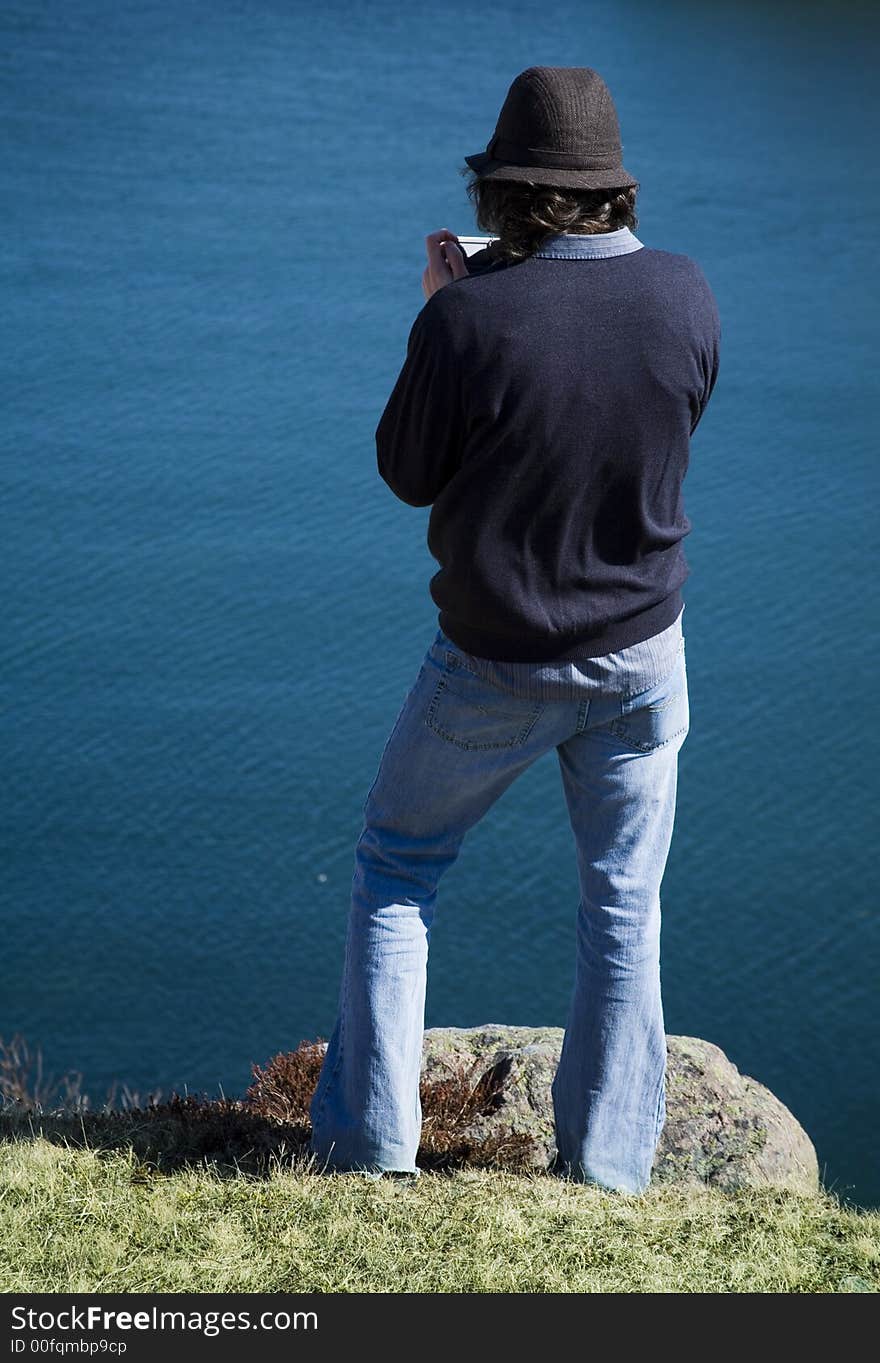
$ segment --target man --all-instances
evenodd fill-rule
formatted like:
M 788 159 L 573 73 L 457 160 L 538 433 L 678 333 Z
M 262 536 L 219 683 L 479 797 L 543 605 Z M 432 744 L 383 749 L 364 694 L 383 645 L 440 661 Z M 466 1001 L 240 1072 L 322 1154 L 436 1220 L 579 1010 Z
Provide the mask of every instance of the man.
M 551 747 L 557 752 L 576 847 L 580 887 L 574 988 L 553 1093 L 557 1151 L 550 1172 L 630 1194 L 646 1188 L 665 1115 L 666 1044 L 659 973 L 660 887 L 672 835 L 679 750 L 690 727 L 680 589 L 689 571 L 680 544 L 690 528 L 681 497 L 691 438 L 716 383 L 720 329 L 715 301 L 700 268 L 686 256 L 649 248 L 634 235 L 637 181 L 623 168 L 617 112 L 603 79 L 592 69 L 532 67 L 513 80 L 487 151 L 467 158 L 478 225 L 498 239 L 468 262 L 448 229 L 429 235 L 423 306 L 411 329 L 406 359 L 376 431 L 379 472 L 399 498 L 414 506 L 432 505 L 427 544 L 441 567 L 429 583 L 440 626 L 393 727 L 364 807 L 364 826 L 357 846 L 338 1014 L 311 1106 L 312 1150 L 324 1168 L 415 1177 L 421 1122 L 419 1091 L 428 944 L 440 878 L 458 854 L 465 836 L 516 778 Z

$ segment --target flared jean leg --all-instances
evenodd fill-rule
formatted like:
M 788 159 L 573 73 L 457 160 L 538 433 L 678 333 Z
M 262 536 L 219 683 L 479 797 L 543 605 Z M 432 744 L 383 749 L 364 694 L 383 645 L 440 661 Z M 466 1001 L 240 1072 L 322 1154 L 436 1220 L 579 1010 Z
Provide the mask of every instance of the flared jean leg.
M 557 1140 L 556 1173 L 624 1192 L 639 1193 L 647 1187 L 666 1112 L 665 1082 L 667 1053 L 660 980 L 660 889 L 672 838 L 676 799 L 678 754 L 688 727 L 686 678 L 683 653 L 672 675 L 624 717 L 571 737 L 557 749 L 576 848 L 581 896 L 577 914 L 575 980 L 559 1064 L 552 1086 Z
M 340 1170 L 395 1170 L 415 1172 L 422 1117 L 419 1089 L 429 941 L 441 877 L 458 856 L 464 837 L 523 770 L 556 742 L 535 725 L 543 707 L 527 701 L 501 697 L 435 641 L 393 727 L 364 807 L 364 825 L 357 844 L 338 1013 L 311 1106 L 311 1149 L 325 1168 Z

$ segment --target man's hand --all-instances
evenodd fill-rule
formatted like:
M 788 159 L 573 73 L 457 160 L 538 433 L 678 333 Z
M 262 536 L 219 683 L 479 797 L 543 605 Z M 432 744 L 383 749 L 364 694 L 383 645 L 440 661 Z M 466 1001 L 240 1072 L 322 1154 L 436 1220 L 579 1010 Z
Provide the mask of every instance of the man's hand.
M 447 229 L 441 229 L 426 236 L 426 243 L 428 262 L 422 277 L 422 287 L 426 301 L 440 288 L 456 279 L 468 276 L 468 271 L 465 262 L 466 257 L 455 235 Z

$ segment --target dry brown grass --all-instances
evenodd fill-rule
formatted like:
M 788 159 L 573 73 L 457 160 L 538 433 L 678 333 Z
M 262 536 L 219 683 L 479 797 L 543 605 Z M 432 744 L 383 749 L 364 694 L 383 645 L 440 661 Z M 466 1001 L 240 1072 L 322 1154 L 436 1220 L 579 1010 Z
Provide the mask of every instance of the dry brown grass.
M 422 1137 L 416 1164 L 435 1171 L 466 1167 L 501 1167 L 516 1170 L 524 1167 L 533 1143 L 524 1133 L 506 1132 L 482 1140 L 473 1136 L 473 1123 L 497 1110 L 501 1101 L 506 1070 L 504 1062 L 481 1074 L 479 1065 L 463 1065 L 443 1078 L 423 1078 L 419 1090 L 423 1114 Z M 309 1105 L 323 1062 L 323 1038 L 316 1041 L 303 1041 L 295 1051 L 276 1055 L 264 1068 L 253 1065 L 253 1081 L 244 1098 L 253 1110 L 269 1120 L 301 1130 L 307 1143 L 310 1126 Z
M 70 1110 L 79 1110 L 86 1101 L 81 1093 L 82 1075 L 71 1071 L 59 1077 L 48 1074 L 45 1070 L 42 1052 L 39 1048 L 33 1050 L 21 1034 L 14 1034 L 8 1043 L 0 1039 L 0 1102 L 31 1106 L 47 1107 L 58 1104 Z
M 166 1172 L 188 1165 L 212 1165 L 228 1173 L 267 1174 L 272 1166 L 303 1167 L 313 1162 L 308 1147 L 311 1130 L 309 1107 L 323 1061 L 325 1039 L 303 1040 L 295 1051 L 277 1054 L 264 1066 L 252 1065 L 252 1082 L 241 1100 L 171 1093 L 165 1100 L 152 1096 L 145 1103 L 125 1088 L 122 1102 L 114 1104 L 115 1087 L 101 1108 L 93 1111 L 74 1075 L 46 1082 L 40 1052 L 32 1052 L 19 1036 L 0 1045 L 0 1135 L 22 1138 L 41 1136 L 50 1141 L 101 1150 L 130 1146 L 144 1168 Z M 476 1066 L 463 1066 L 441 1077 L 423 1079 L 419 1089 L 423 1113 L 422 1139 L 417 1158 L 419 1167 L 439 1172 L 466 1168 L 500 1168 L 517 1171 L 525 1168 L 533 1145 L 528 1135 L 510 1130 L 481 1138 L 473 1125 L 499 1108 L 505 1075 L 503 1062 L 483 1075 Z

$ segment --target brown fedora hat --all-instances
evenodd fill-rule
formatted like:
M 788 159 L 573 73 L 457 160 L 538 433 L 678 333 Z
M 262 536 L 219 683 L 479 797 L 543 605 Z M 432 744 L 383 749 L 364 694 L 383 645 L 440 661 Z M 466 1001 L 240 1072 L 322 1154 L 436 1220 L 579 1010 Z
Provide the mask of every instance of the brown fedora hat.
M 567 187 L 596 188 L 633 186 L 640 183 L 623 168 L 618 117 L 611 95 L 602 77 L 592 68 L 533 66 L 520 73 L 511 84 L 486 151 L 467 156 L 465 160 L 481 179 L 515 180 Z

